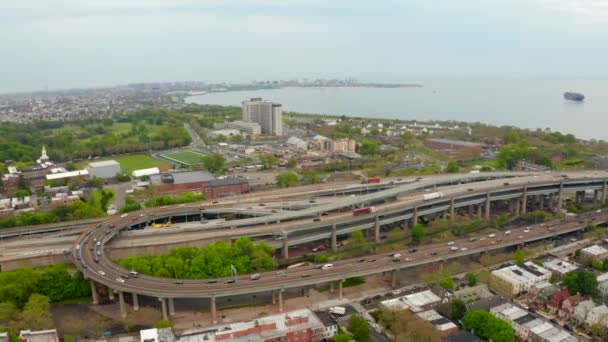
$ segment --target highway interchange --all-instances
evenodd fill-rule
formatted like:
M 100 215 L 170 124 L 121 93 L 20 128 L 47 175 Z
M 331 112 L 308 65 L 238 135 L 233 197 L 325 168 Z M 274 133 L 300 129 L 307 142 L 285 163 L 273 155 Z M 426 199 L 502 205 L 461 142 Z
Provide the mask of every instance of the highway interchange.
M 395 262 L 387 255 L 375 255 L 366 257 L 364 261 L 356 260 L 344 260 L 335 263 L 331 271 L 319 269 L 314 266 L 305 266 L 288 270 L 284 276 L 278 276 L 273 272 L 262 273 L 259 280 L 248 280 L 247 276 L 240 277 L 235 283 L 228 283 L 229 279 L 183 280 L 183 284 L 176 284 L 174 279 L 166 279 L 141 275 L 137 278 L 124 279 L 119 276 L 126 276 L 128 272 L 114 264 L 104 251 L 104 247 L 117 233 L 133 223 L 133 217 L 125 217 L 112 219 L 89 230 L 77 240 L 74 250 L 77 266 L 82 270 L 86 277 L 117 290 L 164 298 L 208 298 L 283 289 L 293 287 L 301 287 L 325 282 L 338 281 L 355 276 L 361 276 L 390 271 L 482 251 L 532 241 L 568 231 L 580 229 L 587 225 L 589 219 L 570 219 L 551 225 L 553 232 L 539 226 L 523 234 L 523 229 L 513 230 L 512 234 L 502 237 L 502 241 L 488 239 L 472 241 L 463 240 L 455 241 L 455 245 L 459 247 L 458 252 L 452 252 L 445 246 L 423 246 L 419 252 L 410 254 L 405 251 L 399 251 L 402 257 L 400 262 Z M 379 199 L 383 196 L 398 197 L 403 193 L 411 190 L 412 184 L 394 186 L 390 189 L 361 196 L 349 197 L 337 203 L 332 203 L 291 213 L 266 216 L 275 219 L 277 225 L 302 225 L 302 217 L 309 223 L 316 223 L 309 218 L 344 207 L 349 207 Z M 579 177 L 575 175 L 564 177 L 559 175 L 558 190 L 568 184 L 579 184 L 574 188 L 579 191 L 587 187 L 596 189 L 606 183 L 605 174 L 587 174 Z M 513 178 L 506 186 L 504 181 L 498 186 L 494 180 L 491 187 L 507 187 L 522 181 L 528 189 L 537 184 L 546 187 L 547 182 L 557 179 L 555 174 L 545 174 Z M 480 190 L 474 189 L 485 182 L 460 185 L 460 191 L 444 189 L 446 197 L 468 196 L 475 194 Z M 247 235 L 253 227 L 247 228 L 215 229 L 204 234 L 214 234 L 216 239 L 224 236 Z M 407 197 L 408 205 L 425 206 L 418 193 Z M 276 228 L 259 222 L 257 229 L 263 230 L 267 233 Z M 336 219 L 353 219 L 352 213 L 337 213 Z M 595 213 L 593 219 L 603 222 L 606 218 L 604 213 Z M 227 225 L 238 227 L 244 225 L 240 221 L 260 220 L 259 218 L 241 220 Z M 189 210 L 183 208 L 161 209 L 175 215 L 180 210 Z M 417 186 L 421 188 L 429 185 L 422 181 Z M 394 204 L 388 203 L 386 209 L 388 213 Z M 385 209 L 379 205 L 380 216 Z M 367 219 L 374 220 L 373 215 L 366 215 Z M 404 261 L 407 256 L 412 261 Z M 431 255 L 434 250 L 437 254 Z

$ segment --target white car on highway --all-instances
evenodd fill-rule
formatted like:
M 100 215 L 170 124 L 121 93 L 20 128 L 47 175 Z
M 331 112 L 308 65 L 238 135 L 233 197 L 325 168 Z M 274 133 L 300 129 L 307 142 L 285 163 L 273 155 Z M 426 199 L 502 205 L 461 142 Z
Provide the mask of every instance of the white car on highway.
M 105 272 L 101 270 L 98 270 L 98 274 L 102 275 L 103 277 L 105 274 Z
M 459 248 L 455 246 L 453 246 L 449 249 L 452 251 L 457 251 Z
M 333 264 L 326 264 L 322 266 L 321 269 L 324 270 L 328 270 L 333 268 Z
M 120 283 L 125 283 L 125 280 L 121 278 L 116 278 L 116 281 Z
M 524 232 L 525 233 L 531 232 L 530 231 L 529 229 L 525 229 Z
M 449 246 L 450 246 L 454 245 L 454 241 L 451 241 L 446 244 Z
M 488 237 L 490 238 L 494 238 L 496 235 L 492 233 L 493 234 L 489 234 Z

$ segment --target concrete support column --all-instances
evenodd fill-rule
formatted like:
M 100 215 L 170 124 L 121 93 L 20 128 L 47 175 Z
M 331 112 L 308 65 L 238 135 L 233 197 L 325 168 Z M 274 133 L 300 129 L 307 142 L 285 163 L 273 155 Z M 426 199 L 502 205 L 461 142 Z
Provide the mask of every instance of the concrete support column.
M 608 187 L 608 185 L 606 181 L 604 181 L 602 188 L 601 202 L 601 206 L 604 206 L 606 202 Z
M 113 292 L 114 290 L 110 288 L 108 288 L 108 297 L 110 301 L 114 301 L 115 299 L 114 292 Z
M 453 220 L 455 217 L 455 207 L 454 198 L 452 198 L 451 197 L 449 210 L 450 220 Z
M 338 282 L 339 286 L 338 291 L 338 295 L 339 299 L 343 299 L 343 280 L 341 280 Z
M 123 291 L 119 291 L 118 294 L 119 300 L 119 304 L 121 316 L 123 319 L 126 318 L 127 314 L 124 298 L 124 293 Z
M 395 288 L 397 285 L 397 270 L 393 270 L 391 276 L 391 284 L 392 288 Z
M 289 258 L 288 241 L 287 237 L 285 236 L 283 240 L 282 253 L 284 259 L 288 259 Z
M 91 291 L 92 299 L 92 304 L 96 305 L 99 304 L 99 300 L 98 295 L 96 289 L 95 282 L 92 280 L 90 280 Z
M 527 186 L 524 186 L 522 198 L 522 205 L 521 212 L 522 214 L 526 214 L 527 210 Z
M 480 218 L 482 216 L 483 208 L 483 204 L 481 203 L 479 203 L 477 207 L 477 214 Z
M 414 227 L 418 222 L 418 207 L 416 206 L 414 206 L 413 210 L 412 223 L 412 227 Z
M 594 190 L 593 199 L 593 208 L 596 209 L 598 208 L 599 192 L 599 190 Z
M 212 322 L 213 324 L 217 324 L 218 320 L 217 319 L 216 300 L 215 296 L 212 296 L 210 300 L 211 300 L 211 308 Z
M 556 210 L 559 213 L 562 209 L 563 191 L 563 183 L 564 182 L 560 183 L 560 189 L 559 189 L 557 197 Z
M 515 199 L 515 212 L 516 216 L 520 216 L 521 212 L 521 199 Z
M 333 252 L 337 252 L 338 247 L 337 244 L 337 233 L 336 224 L 334 224 L 332 225 L 331 236 L 331 248 Z
M 540 210 L 544 210 L 544 195 L 540 194 L 542 195 L 538 195 L 539 209 Z
M 163 320 L 168 320 L 167 308 L 166 301 L 164 298 L 159 298 L 159 300 L 161 303 L 161 309 Z
M 132 293 L 133 303 L 133 309 L 134 311 L 138 311 L 139 310 L 139 306 L 138 295 L 137 293 Z
M 334 291 L 334 284 L 335 283 L 331 282 L 329 283 L 330 287 L 330 290 L 329 288 L 330 293 L 333 293 Z
M 279 307 L 279 312 L 283 312 L 283 289 L 280 289 L 278 293 Z
M 488 221 L 490 220 L 491 209 L 491 205 L 490 192 L 486 193 L 485 210 L 484 215 L 485 213 L 485 220 Z
M 275 305 L 276 303 L 276 291 L 273 290 L 271 291 L 272 295 L 272 304 Z
M 174 299 L 172 298 L 168 298 L 169 314 L 170 316 L 174 316 L 175 314 Z
M 380 241 L 380 228 L 379 219 L 379 215 L 377 215 L 375 216 L 374 233 L 374 239 L 375 243 L 379 243 Z

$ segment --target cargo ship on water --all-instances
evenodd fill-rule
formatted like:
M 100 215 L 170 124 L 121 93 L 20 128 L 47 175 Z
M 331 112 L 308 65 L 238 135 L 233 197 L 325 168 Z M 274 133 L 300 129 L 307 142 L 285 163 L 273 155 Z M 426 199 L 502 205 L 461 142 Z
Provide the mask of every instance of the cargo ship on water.
M 580 93 L 570 92 L 565 92 L 564 94 L 564 98 L 567 100 L 580 102 L 584 100 L 585 98 L 585 96 L 584 95 Z

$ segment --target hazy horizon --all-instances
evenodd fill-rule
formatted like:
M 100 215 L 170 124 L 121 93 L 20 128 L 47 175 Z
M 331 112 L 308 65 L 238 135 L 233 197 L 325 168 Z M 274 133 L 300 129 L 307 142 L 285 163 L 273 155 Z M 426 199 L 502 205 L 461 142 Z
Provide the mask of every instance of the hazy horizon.
M 608 79 L 605 60 L 608 55 L 608 2 L 577 0 L 488 0 L 436 1 L 417 0 L 368 2 L 364 1 L 278 0 L 94 0 L 88 1 L 64 0 L 0 2 L 0 33 L 2 60 L 0 64 L 0 93 L 96 87 L 159 81 L 249 82 L 255 80 L 318 78 L 354 78 L 360 81 L 422 83 L 427 79 Z

